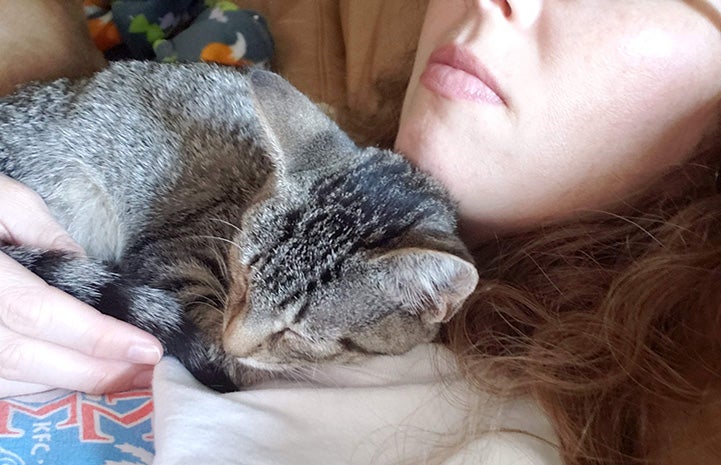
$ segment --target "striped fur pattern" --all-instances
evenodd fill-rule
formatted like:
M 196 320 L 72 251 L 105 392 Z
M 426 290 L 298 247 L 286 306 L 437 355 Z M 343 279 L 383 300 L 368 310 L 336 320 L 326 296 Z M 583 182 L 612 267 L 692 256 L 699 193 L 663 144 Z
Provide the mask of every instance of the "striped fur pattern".
M 86 79 L 27 85 L 0 102 L 0 172 L 28 185 L 42 196 L 57 219 L 86 250 L 89 257 L 0 243 L 0 249 L 47 281 L 104 312 L 152 332 L 161 340 L 168 354 L 179 358 L 200 381 L 218 390 L 231 390 L 267 377 L 326 362 L 349 362 L 375 354 L 398 354 L 435 337 L 440 324 L 450 318 L 474 288 L 478 277 L 464 246 L 455 234 L 455 208 L 443 189 L 396 154 L 374 148 L 359 148 L 308 100 L 277 75 L 261 70 L 240 71 L 204 64 L 173 65 L 144 62 L 122 62 Z

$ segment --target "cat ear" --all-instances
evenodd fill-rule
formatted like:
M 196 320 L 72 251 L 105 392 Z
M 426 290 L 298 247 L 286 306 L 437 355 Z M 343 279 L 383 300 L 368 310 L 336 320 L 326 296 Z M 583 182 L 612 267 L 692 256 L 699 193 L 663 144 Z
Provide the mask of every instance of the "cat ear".
M 330 147 L 346 146 L 354 147 L 353 143 L 321 109 L 281 76 L 255 67 L 247 74 L 254 96 L 254 103 L 262 121 L 263 129 L 272 146 L 271 154 L 277 166 L 288 174 L 311 169 L 330 163 L 328 158 L 338 154 L 338 150 L 326 150 Z
M 446 322 L 452 317 L 474 290 L 479 280 L 475 265 L 463 259 L 448 253 L 418 248 L 407 248 L 390 252 L 373 260 L 389 271 L 380 284 L 388 294 L 390 298 L 412 313 L 420 314 L 424 320 L 430 323 Z

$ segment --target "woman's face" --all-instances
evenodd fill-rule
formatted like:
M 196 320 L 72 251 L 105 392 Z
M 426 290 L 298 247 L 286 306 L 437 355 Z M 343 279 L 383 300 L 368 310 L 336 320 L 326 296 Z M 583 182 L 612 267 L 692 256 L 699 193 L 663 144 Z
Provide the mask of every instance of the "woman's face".
M 470 242 L 486 235 L 529 227 L 544 221 L 561 218 L 579 210 L 607 208 L 651 180 L 670 165 L 687 159 L 717 116 L 721 94 L 721 0 L 430 0 L 412 75 L 404 105 L 396 148 L 446 185 L 459 203 L 463 233 Z

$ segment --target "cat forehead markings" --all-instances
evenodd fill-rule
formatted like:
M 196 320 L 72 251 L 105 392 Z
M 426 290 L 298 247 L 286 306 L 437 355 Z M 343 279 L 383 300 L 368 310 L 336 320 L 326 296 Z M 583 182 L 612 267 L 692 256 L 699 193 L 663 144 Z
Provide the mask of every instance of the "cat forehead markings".
M 276 227 L 275 236 L 266 242 L 263 260 L 257 255 L 251 259 L 250 265 L 255 268 L 257 278 L 264 282 L 270 291 L 279 292 L 283 289 L 282 303 L 287 304 L 337 277 L 344 264 L 359 251 L 389 246 L 426 217 L 448 207 L 436 190 L 427 185 L 425 190 L 417 189 L 418 177 L 413 177 L 409 166 L 381 151 L 373 151 L 352 169 L 328 175 L 315 181 L 308 190 L 311 194 L 297 206 L 284 211 L 280 215 L 281 219 L 274 221 Z

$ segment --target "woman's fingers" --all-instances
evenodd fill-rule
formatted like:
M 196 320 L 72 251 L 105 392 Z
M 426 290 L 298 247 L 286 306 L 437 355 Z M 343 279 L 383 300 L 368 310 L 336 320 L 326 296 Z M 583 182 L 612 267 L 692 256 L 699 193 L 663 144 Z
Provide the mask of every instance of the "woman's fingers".
M 51 386 L 96 393 L 112 392 L 149 386 L 152 374 L 152 365 L 160 360 L 162 348 L 156 338 L 133 326 L 105 315 L 51 286 L 4 254 L 0 253 L 0 357 L 0 397 L 42 391 Z
M 130 363 L 92 357 L 65 347 L 25 337 L 14 333 L 4 328 L 0 328 L 0 395 L 3 391 L 15 395 L 20 392 L 16 389 L 32 390 L 32 385 L 51 386 L 81 391 L 96 394 L 146 387 L 150 384 L 152 373 L 152 365 L 135 365 Z
M 38 392 L 54 387 L 59 387 L 93 393 L 102 393 L 149 386 L 152 373 L 152 365 L 158 362 L 162 354 L 162 347 L 156 338 L 133 326 L 103 314 L 48 284 L 0 251 L 0 397 Z M 0 173 L 0 241 L 48 249 L 61 249 L 84 254 L 83 250 L 53 218 L 42 199 L 34 191 Z
M 4 277 L 0 291 L 0 325 L 20 335 L 53 343 L 95 357 L 145 364 L 156 364 L 162 356 L 162 346 L 155 337 L 133 326 L 103 314 L 59 290 L 48 285 L 38 277 L 7 256 L 0 253 L 0 276 Z
M 12 396 L 17 396 L 42 392 L 47 391 L 54 388 L 50 386 L 19 381 L 11 381 L 0 378 L 0 400 L 5 397 Z
M 149 386 L 153 367 L 162 357 L 162 346 L 155 337 L 133 326 L 105 315 L 65 293 L 49 285 L 0 251 L 0 397 L 42 391 L 54 386 L 94 393 L 108 392 Z M 20 244 L 45 249 L 60 249 L 84 254 L 83 250 L 55 220 L 42 199 L 34 191 L 0 173 L 0 242 Z
M 0 241 L 54 250 L 58 249 L 71 251 L 84 254 L 83 250 L 56 221 L 39 195 L 24 185 L 0 173 L 0 196 L 3 200 L 0 204 Z

